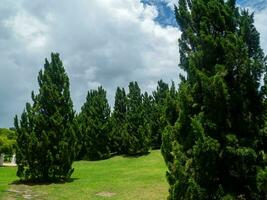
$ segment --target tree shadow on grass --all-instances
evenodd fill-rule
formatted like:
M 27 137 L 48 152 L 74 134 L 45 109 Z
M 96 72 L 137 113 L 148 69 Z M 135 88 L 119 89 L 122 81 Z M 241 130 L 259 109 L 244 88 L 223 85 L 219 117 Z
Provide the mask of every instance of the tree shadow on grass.
M 125 157 L 123 158 L 137 158 L 145 156 L 147 156 L 152 152 L 145 152 L 147 153 L 143 153 L 129 154 L 131 155 L 127 154 L 126 156 L 126 154 L 121 156 Z
M 43 181 L 37 180 L 39 181 L 35 180 L 16 180 L 9 184 L 10 185 L 25 185 L 29 186 L 42 185 L 60 184 L 70 183 L 75 181 L 80 179 L 78 178 L 69 178 L 68 180 L 62 181 Z

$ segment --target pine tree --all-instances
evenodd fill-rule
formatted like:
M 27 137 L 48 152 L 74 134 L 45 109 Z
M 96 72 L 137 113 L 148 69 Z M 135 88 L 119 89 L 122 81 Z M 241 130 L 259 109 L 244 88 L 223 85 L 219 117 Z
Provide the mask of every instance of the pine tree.
M 96 90 L 90 90 L 87 95 L 86 100 L 84 104 L 81 109 L 81 113 L 79 115 L 79 124 L 80 124 L 83 141 L 82 147 L 82 151 L 85 154 L 79 156 L 85 159 L 94 160 L 106 159 L 110 157 L 109 141 L 110 129 L 110 125 L 109 121 L 110 115 L 110 108 L 106 96 L 106 92 L 101 86 Z
M 142 95 L 142 103 L 144 115 L 144 124 L 147 133 L 150 137 L 149 141 L 150 141 L 149 145 L 152 146 L 152 136 L 151 131 L 152 133 L 153 117 L 153 108 L 154 110 L 153 103 L 153 97 L 146 92 L 143 94 Z
M 253 24 L 253 16 L 246 11 L 241 12 L 236 8 L 234 0 L 225 1 L 221 0 L 180 0 L 175 10 L 177 21 L 183 34 L 179 40 L 180 54 L 180 66 L 187 73 L 187 77 L 183 77 L 179 89 L 179 117 L 174 126 L 169 126 L 165 129 L 163 137 L 162 153 L 168 167 L 167 178 L 170 185 L 170 194 L 168 199 L 172 200 L 179 199 L 249 199 L 253 200 L 266 198 L 263 189 L 266 184 L 266 144 L 264 140 L 266 136 L 264 125 L 264 115 L 266 111 L 264 106 L 265 98 L 264 88 L 260 89 L 260 79 L 266 71 L 266 62 L 259 44 L 259 36 Z
M 161 141 L 162 133 L 167 124 L 165 113 L 166 105 L 166 101 L 169 90 L 169 85 L 161 80 L 159 82 L 158 80 L 158 85 L 156 91 L 153 91 L 153 107 L 151 116 L 152 118 L 151 126 L 152 146 L 153 149 L 159 149 L 161 146 Z
M 28 103 L 26 104 L 26 108 L 22 114 L 20 119 L 20 121 L 16 115 L 14 122 L 18 136 L 17 139 L 17 148 L 16 155 L 18 167 L 17 175 L 23 180 L 46 181 L 60 181 L 68 179 L 71 175 L 73 171 L 72 164 L 76 154 L 76 137 L 73 125 L 75 122 L 73 106 L 70 96 L 69 85 L 69 80 L 62 63 L 57 53 L 51 53 L 51 62 L 49 63 L 47 59 L 45 60 L 44 71 L 40 70 L 38 78 L 39 87 L 39 92 L 36 96 L 32 91 L 33 106 Z
M 128 155 L 141 154 L 149 153 L 148 152 L 150 148 L 150 138 L 149 129 L 146 122 L 145 117 L 142 98 L 141 91 L 137 83 L 138 82 L 130 82 L 129 85 L 129 92 L 127 96 L 127 102 L 126 123 L 126 129 L 127 153 Z
M 177 94 L 174 82 L 172 80 L 172 83 L 169 91 L 168 92 L 166 99 L 165 106 L 165 117 L 168 124 L 172 126 L 174 125 L 178 118 L 179 113 L 178 98 L 178 94 Z
M 149 132 L 151 132 L 151 127 L 150 127 L 152 123 L 153 107 L 153 97 L 146 92 L 142 95 L 142 96 L 144 115 L 145 121 L 147 124 L 149 128 Z
M 127 138 L 126 133 L 125 127 L 126 123 L 126 113 L 127 97 L 124 88 L 122 88 L 118 87 L 116 91 L 115 98 L 114 109 L 111 118 L 112 129 L 111 136 L 111 151 L 120 154 L 126 153 L 126 136 Z

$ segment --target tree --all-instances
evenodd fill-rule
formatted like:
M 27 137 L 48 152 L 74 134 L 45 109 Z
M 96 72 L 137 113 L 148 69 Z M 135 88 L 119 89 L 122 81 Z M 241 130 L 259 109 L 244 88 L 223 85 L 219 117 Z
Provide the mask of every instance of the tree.
M 158 80 L 158 85 L 156 91 L 153 91 L 153 101 L 152 105 L 153 105 L 151 113 L 151 119 L 152 117 L 151 124 L 152 147 L 154 149 L 159 149 L 161 146 L 161 141 L 162 133 L 164 129 L 167 124 L 165 113 L 166 105 L 166 101 L 169 90 L 169 85 L 161 80 L 159 82 Z
M 260 88 L 260 81 L 266 70 L 266 61 L 262 50 L 259 44 L 259 35 L 253 24 L 253 16 L 246 11 L 239 12 L 234 0 L 225 1 L 221 0 L 180 0 L 177 7 L 175 7 L 176 18 L 182 32 L 179 42 L 180 52 L 180 66 L 187 73 L 187 77 L 183 77 L 178 91 L 179 109 L 179 117 L 174 126 L 168 126 L 165 131 L 163 137 L 162 153 L 168 167 L 167 178 L 170 185 L 169 200 L 182 199 L 262 199 L 266 198 L 263 189 L 266 184 L 266 143 L 264 144 L 266 137 L 264 118 L 266 111 L 264 104 L 266 97 L 266 90 Z
M 150 139 L 149 128 L 147 123 L 145 119 L 145 116 L 141 91 L 137 83 L 138 82 L 130 82 L 129 85 L 129 92 L 127 96 L 128 99 L 127 104 L 126 121 L 127 153 L 129 155 L 139 154 L 143 154 L 148 153 L 148 152 L 150 148 Z
M 15 132 L 9 129 L 1 128 L 0 129 L 0 154 L 3 154 L 1 153 L 12 155 L 14 153 L 15 153 L 16 140 L 16 136 Z
M 178 118 L 179 113 L 178 98 L 178 94 L 177 94 L 174 82 L 172 80 L 172 83 L 169 91 L 168 92 L 165 103 L 165 117 L 168 124 L 172 126 L 174 125 Z
M 51 63 L 46 58 L 44 66 L 44 71 L 40 70 L 38 78 L 39 87 L 39 92 L 36 96 L 32 91 L 32 96 L 33 106 L 29 103 L 26 104 L 26 108 L 23 112 L 20 119 L 20 121 L 16 115 L 14 124 L 17 132 L 17 142 L 16 159 L 18 167 L 17 175 L 23 180 L 46 181 L 62 181 L 68 179 L 71 175 L 73 171 L 72 164 L 76 154 L 76 140 L 75 131 L 72 126 L 75 122 L 73 106 L 70 96 L 69 85 L 69 80 L 59 56 L 57 53 L 51 53 Z
M 83 158 L 91 160 L 96 160 L 105 159 L 110 157 L 109 141 L 110 129 L 109 116 L 110 118 L 110 108 L 106 96 L 106 92 L 101 86 L 96 90 L 90 90 L 87 95 L 86 100 L 84 104 L 81 109 L 81 113 L 79 115 L 79 123 L 81 128 L 82 138 L 83 143 L 82 146 L 82 152 L 84 152 Z
M 111 151 L 119 154 L 124 153 L 126 153 L 126 148 L 127 150 L 126 143 L 126 132 L 125 128 L 126 122 L 126 115 L 127 97 L 124 88 L 117 87 L 115 98 L 114 109 L 111 118 L 112 129 L 111 134 Z

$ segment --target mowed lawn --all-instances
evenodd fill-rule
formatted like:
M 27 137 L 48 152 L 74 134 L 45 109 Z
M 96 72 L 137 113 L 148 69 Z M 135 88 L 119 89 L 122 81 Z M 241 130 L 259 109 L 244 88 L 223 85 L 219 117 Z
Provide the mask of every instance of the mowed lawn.
M 62 184 L 31 185 L 17 184 L 11 184 L 18 179 L 16 176 L 16 168 L 9 168 L 5 167 L 0 168 L 0 199 L 8 200 L 17 199 L 47 199 L 51 200 L 58 199 L 80 199 L 101 200 L 105 199 L 114 200 L 165 200 L 168 194 L 168 185 L 165 178 L 166 170 L 165 164 L 159 150 L 156 150 L 145 156 L 137 157 L 127 157 L 117 156 L 107 160 L 99 161 L 83 161 L 75 162 L 73 166 L 75 169 L 72 177 L 72 181 Z

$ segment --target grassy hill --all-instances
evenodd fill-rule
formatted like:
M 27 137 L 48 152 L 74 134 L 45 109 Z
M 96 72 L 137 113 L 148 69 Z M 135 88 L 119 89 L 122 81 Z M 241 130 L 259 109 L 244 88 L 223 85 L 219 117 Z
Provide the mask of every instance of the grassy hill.
M 16 168 L 0 168 L 0 198 L 9 200 L 16 199 L 47 199 L 51 200 L 64 199 L 74 199 L 81 200 L 85 199 L 96 200 L 108 199 L 113 200 L 161 200 L 166 199 L 168 192 L 168 186 L 165 177 L 165 173 L 166 169 L 165 164 L 159 151 L 153 151 L 149 154 L 141 157 L 127 157 L 117 156 L 107 160 L 99 161 L 83 161 L 75 162 L 74 165 L 75 170 L 71 182 L 63 184 L 23 185 L 25 184 L 10 184 L 17 180 L 16 173 Z

